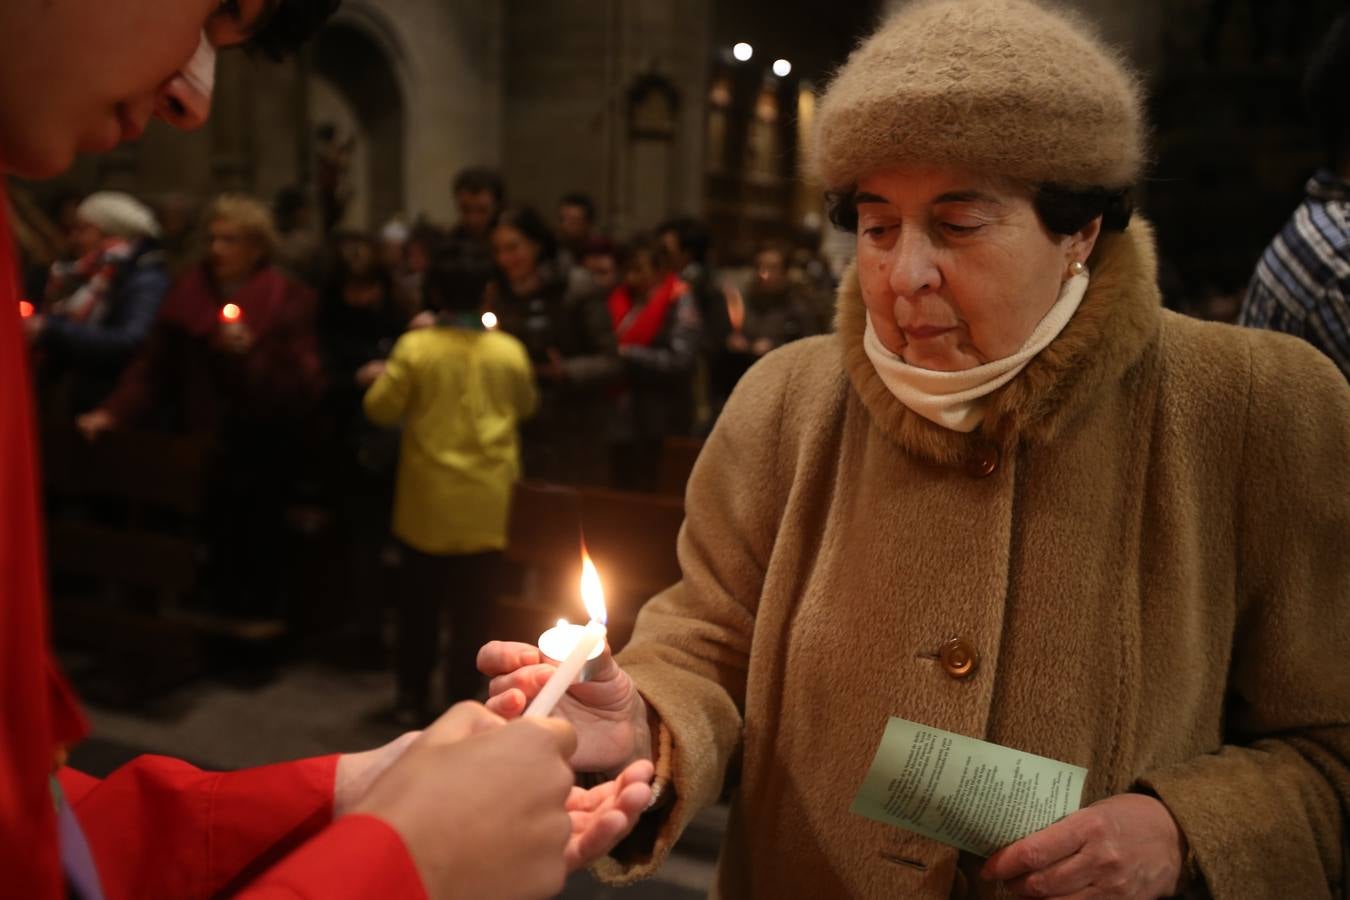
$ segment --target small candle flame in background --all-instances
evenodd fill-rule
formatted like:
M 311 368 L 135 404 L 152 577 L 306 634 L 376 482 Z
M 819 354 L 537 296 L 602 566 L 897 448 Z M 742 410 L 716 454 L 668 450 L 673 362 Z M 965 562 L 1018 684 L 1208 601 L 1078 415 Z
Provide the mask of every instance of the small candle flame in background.
M 489 311 L 482 314 L 481 320 L 485 329 L 492 330 L 496 329 L 498 325 L 498 318 L 493 312 Z
M 222 307 L 220 314 L 220 318 L 222 322 L 231 323 L 237 322 L 241 320 L 243 315 L 242 310 L 237 304 L 229 303 Z
M 32 317 L 36 311 L 34 304 L 27 300 L 21 300 L 19 303 L 19 311 L 22 318 L 26 319 Z
M 603 587 L 597 570 L 583 545 L 582 552 L 583 556 L 580 588 L 583 601 L 591 620 L 603 624 L 607 624 L 607 611 L 605 603 Z
M 742 331 L 745 317 L 745 305 L 744 298 L 738 288 L 729 283 L 723 287 L 729 323 L 731 324 L 733 331 L 738 333 Z

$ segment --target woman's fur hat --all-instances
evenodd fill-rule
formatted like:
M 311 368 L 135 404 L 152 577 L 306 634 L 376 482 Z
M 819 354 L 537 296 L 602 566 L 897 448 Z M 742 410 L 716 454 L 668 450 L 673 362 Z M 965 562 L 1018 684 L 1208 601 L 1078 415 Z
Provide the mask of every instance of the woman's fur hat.
M 854 185 L 860 177 L 898 164 L 956 165 L 991 174 L 1072 187 L 1124 188 L 1138 180 L 1145 161 L 1146 141 L 1140 82 L 1118 54 L 1107 47 L 1078 15 L 1030 0 L 917 0 L 889 17 L 851 56 L 832 81 L 819 106 L 814 158 L 816 172 L 827 188 L 837 190 Z

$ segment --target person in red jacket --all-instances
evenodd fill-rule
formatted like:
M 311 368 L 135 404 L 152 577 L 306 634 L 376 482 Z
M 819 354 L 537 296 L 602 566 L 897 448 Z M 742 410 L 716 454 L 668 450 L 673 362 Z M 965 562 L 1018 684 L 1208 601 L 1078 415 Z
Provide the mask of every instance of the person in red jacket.
M 631 769 L 588 793 L 575 788 L 567 762 L 576 744 L 570 726 L 554 721 L 507 722 L 476 703 L 457 706 L 426 730 L 365 753 L 332 756 L 234 773 L 206 773 L 174 760 L 145 756 L 100 782 L 62 766 L 65 752 L 86 727 L 50 656 L 33 415 L 11 235 L 0 212 L 0 895 L 18 898 L 173 898 L 230 895 L 248 898 L 460 897 L 532 898 L 558 891 L 566 872 L 602 855 L 630 828 L 650 798 L 650 765 Z M 215 49 L 247 42 L 275 54 L 302 41 L 330 15 L 337 0 L 121 0 L 7 0 L 0 4 L 0 173 L 47 178 L 68 168 L 77 152 L 101 152 L 138 135 L 155 113 L 181 127 L 199 126 L 208 112 Z
M 115 426 L 140 424 L 158 414 L 184 432 L 237 440 L 241 432 L 267 433 L 293 427 L 312 411 L 323 386 L 315 329 L 316 301 L 313 291 L 272 265 L 279 241 L 270 210 L 257 199 L 227 193 L 217 198 L 205 213 L 208 255 L 174 284 L 165 299 L 148 342 L 120 378 L 112 393 L 99 408 L 78 418 L 80 428 L 89 439 Z M 272 454 L 284 436 L 269 433 Z

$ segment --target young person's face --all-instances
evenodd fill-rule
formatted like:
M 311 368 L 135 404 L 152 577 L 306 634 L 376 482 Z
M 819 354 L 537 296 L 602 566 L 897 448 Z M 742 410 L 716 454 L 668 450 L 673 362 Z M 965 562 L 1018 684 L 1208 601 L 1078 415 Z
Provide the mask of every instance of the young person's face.
M 607 292 L 612 290 L 618 284 L 618 267 L 614 256 L 609 253 L 595 253 L 586 255 L 583 259 L 583 266 L 590 273 L 593 283 L 599 288 Z
M 456 191 L 455 200 L 459 215 L 459 225 L 471 235 L 486 235 L 497 215 L 497 201 L 494 194 L 489 190 L 465 190 Z
M 660 276 L 653 258 L 649 252 L 640 251 L 635 253 L 629 261 L 624 273 L 625 281 L 632 294 L 636 297 L 643 296 L 656 286 Z
M 503 224 L 498 226 L 492 231 L 491 239 L 494 261 L 508 281 L 515 283 L 525 280 L 535 273 L 538 266 L 540 251 L 539 246 L 516 228 Z
M 573 243 L 585 240 L 591 231 L 592 223 L 585 207 L 577 204 L 568 204 L 564 203 L 559 206 L 559 235 L 564 241 Z
M 205 121 L 205 106 L 172 117 L 165 112 L 183 105 L 170 102 L 184 85 L 178 76 L 197 51 L 204 35 L 217 48 L 242 43 L 279 0 L 10 0 L 0 1 L 0 172 L 34 177 L 51 177 L 65 170 L 79 152 L 103 152 L 138 136 L 158 110 L 179 127 L 197 127 Z

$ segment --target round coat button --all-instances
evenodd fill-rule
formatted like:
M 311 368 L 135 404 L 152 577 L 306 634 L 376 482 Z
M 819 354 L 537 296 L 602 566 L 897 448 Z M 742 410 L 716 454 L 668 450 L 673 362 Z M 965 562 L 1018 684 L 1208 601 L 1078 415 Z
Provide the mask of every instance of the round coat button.
M 967 461 L 967 472 L 973 478 L 984 478 L 990 476 L 997 470 L 1000 460 L 1000 454 L 998 448 L 991 444 L 981 444 L 970 456 Z
M 967 641 L 957 638 L 953 638 L 945 643 L 940 650 L 939 656 L 942 664 L 948 675 L 956 679 L 964 679 L 973 674 L 978 667 L 979 655 Z

